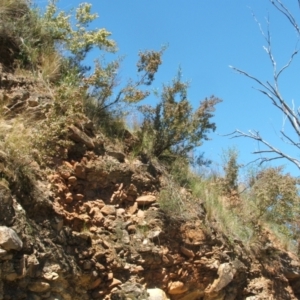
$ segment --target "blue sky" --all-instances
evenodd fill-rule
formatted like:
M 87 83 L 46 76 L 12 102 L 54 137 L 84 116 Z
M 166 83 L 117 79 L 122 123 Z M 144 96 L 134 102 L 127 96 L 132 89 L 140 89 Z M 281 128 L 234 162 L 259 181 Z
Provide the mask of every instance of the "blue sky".
M 163 64 L 160 69 L 153 87 L 160 89 L 162 83 L 170 82 L 181 65 L 184 80 L 190 81 L 189 99 L 195 107 L 201 99 L 214 95 L 224 100 L 217 107 L 214 120 L 217 126 L 216 132 L 210 135 L 212 140 L 204 143 L 200 150 L 205 152 L 205 156 L 215 161 L 216 168 L 221 162 L 222 151 L 235 146 L 240 152 L 240 162 L 244 164 L 258 157 L 250 154 L 259 148 L 256 142 L 245 138 L 233 139 L 222 136 L 238 129 L 245 131 L 256 129 L 267 140 L 290 154 L 300 158 L 296 150 L 281 142 L 278 136 L 283 124 L 283 117 L 269 101 L 269 100 L 254 89 L 257 85 L 252 81 L 230 69 L 229 64 L 242 69 L 263 80 L 272 81 L 272 67 L 267 55 L 263 48 L 266 44 L 252 15 L 252 11 L 266 30 L 265 18 L 269 15 L 274 55 L 279 67 L 287 62 L 297 43 L 296 32 L 284 17 L 276 11 L 268 0 L 159 0 L 92 0 L 93 12 L 99 13 L 99 19 L 94 23 L 94 27 L 105 28 L 112 32 L 112 37 L 118 44 L 118 55 L 125 56 L 120 72 L 120 79 L 124 82 L 136 74 L 136 63 L 139 51 L 149 49 L 159 50 L 162 45 L 169 45 L 163 56 Z M 299 104 L 299 56 L 280 80 L 282 93 L 289 104 L 293 100 Z M 68 10 L 82 2 L 61 0 L 58 5 L 64 10 Z M 296 0 L 288 0 L 289 9 L 296 14 L 300 11 Z M 283 160 L 279 164 L 286 164 L 286 170 L 298 176 L 299 170 Z M 47 2 L 37 0 L 38 5 L 43 6 Z M 93 52 L 91 62 L 98 54 Z M 157 100 L 151 97 L 150 102 Z

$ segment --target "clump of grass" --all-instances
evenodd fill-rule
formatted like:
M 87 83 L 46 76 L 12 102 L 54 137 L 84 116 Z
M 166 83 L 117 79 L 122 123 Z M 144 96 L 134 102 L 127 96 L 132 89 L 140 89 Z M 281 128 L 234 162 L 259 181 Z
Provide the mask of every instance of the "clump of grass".
M 185 188 L 181 186 L 171 177 L 165 179 L 164 187 L 161 190 L 159 196 L 159 203 L 161 210 L 165 212 L 168 216 L 174 219 L 185 221 L 198 218 L 200 214 L 199 207 L 199 199 L 196 199 L 190 192 L 190 191 Z
M 204 206 L 206 210 L 206 218 L 209 222 L 214 224 L 218 229 L 230 238 L 234 239 L 238 239 L 245 243 L 246 243 L 253 237 L 254 231 L 251 224 L 246 221 L 240 213 L 240 209 L 234 208 L 224 203 L 224 198 L 222 197 L 223 191 L 223 186 L 221 186 L 212 178 L 207 178 L 200 176 L 195 175 L 191 182 L 191 187 L 192 193 L 196 199 L 200 199 Z
M 24 0 L 2 0 L 0 4 L 0 15 L 3 22 L 6 21 L 11 18 L 16 17 L 14 18 L 22 16 L 26 13 L 28 12 L 28 1 Z M 1 25 L 3 26 L 2 22 L 0 22 Z
M 1 176 L 8 181 L 10 185 L 14 188 L 16 194 L 22 195 L 26 195 L 30 194 L 33 183 L 38 173 L 38 168 L 34 160 L 34 152 L 32 148 L 32 134 L 30 129 L 24 125 L 22 119 L 16 119 L 8 125 L 6 121 L 0 120 L 0 145 L 1 157 L 4 156 L 5 160 L 1 163 L 0 170 Z
M 184 207 L 185 209 L 183 198 L 180 193 L 179 190 L 178 186 L 174 185 L 176 184 L 170 180 L 168 180 L 165 186 L 160 192 L 159 197 L 159 201 L 160 207 L 162 210 L 173 218 L 179 218 L 183 217 L 184 213 Z

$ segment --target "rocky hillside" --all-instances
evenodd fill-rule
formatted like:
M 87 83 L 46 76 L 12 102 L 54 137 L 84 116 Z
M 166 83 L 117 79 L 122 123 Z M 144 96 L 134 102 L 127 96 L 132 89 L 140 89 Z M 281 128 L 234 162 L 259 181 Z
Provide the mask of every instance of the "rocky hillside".
M 196 204 L 190 218 L 174 218 L 160 208 L 160 195 L 170 178 L 160 163 L 131 156 L 100 132 L 96 132 L 91 121 L 87 118 L 80 123 L 68 126 L 68 138 L 74 142 L 69 156 L 65 158 L 58 157 L 51 167 L 44 168 L 34 160 L 27 162 L 22 153 L 23 134 L 28 130 L 32 133 L 39 125 L 39 121 L 47 116 L 47 109 L 53 105 L 52 96 L 37 79 L 33 80 L 9 72 L 1 71 L 0 92 L 2 119 L 1 123 L 0 186 L 0 299 L 13 300 L 25 299 L 40 300 L 128 299 L 219 300 L 300 299 L 300 262 L 297 256 L 282 249 L 268 230 L 263 229 L 259 238 L 261 244 L 260 251 L 252 251 L 239 240 L 226 236 L 219 230 L 215 220 L 208 219 L 203 199 L 195 199 L 191 192 L 183 188 L 178 190 L 182 200 L 182 205 L 188 205 L 187 199 L 192 199 Z M 123 149 L 129 149 L 136 139 L 130 132 L 124 130 Z M 16 135 L 15 144 L 19 151 L 15 153 L 7 146 L 7 141 L 12 135 Z M 24 161 L 23 165 L 12 163 L 12 154 Z
M 235 155 L 231 156 L 225 169 L 227 176 L 212 178 L 195 174 L 190 170 L 190 153 L 208 139 L 208 133 L 215 130 L 216 126 L 211 120 L 214 115 L 215 107 L 221 100 L 214 96 L 204 99 L 195 110 L 187 99 L 188 84 L 181 81 L 180 70 L 172 83 L 164 85 L 156 107 L 141 106 L 139 112 L 145 117 L 140 125 L 137 121 L 135 130 L 127 129 L 125 110 L 153 94 L 149 88 L 162 61 L 163 50 L 140 52 L 137 67 L 137 79 L 122 85 L 117 77 L 121 60 L 96 62 L 92 71 L 84 63 L 89 52 L 95 48 L 105 53 L 116 51 L 116 45 L 106 29 L 90 30 L 87 25 L 96 18 L 89 4 L 81 4 L 72 18 L 64 12 L 59 12 L 52 0 L 43 14 L 32 8 L 26 0 L 2 0 L 0 6 L 0 300 L 86 300 L 90 299 L 135 300 L 225 300 L 300 299 L 300 263 L 297 246 L 299 233 L 297 180 L 283 175 L 276 169 L 270 169 L 250 179 L 254 191 L 242 198 L 237 182 L 238 167 Z

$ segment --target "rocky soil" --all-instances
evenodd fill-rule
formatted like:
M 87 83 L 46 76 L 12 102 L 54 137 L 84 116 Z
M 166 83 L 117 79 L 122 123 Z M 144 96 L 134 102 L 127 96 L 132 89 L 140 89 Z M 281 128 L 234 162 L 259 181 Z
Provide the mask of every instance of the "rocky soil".
M 0 299 L 13 300 L 25 299 L 40 300 L 130 299 L 219 300 L 300 299 L 300 262 L 297 256 L 276 247 L 267 231 L 262 238 L 263 250 L 257 255 L 249 250 L 238 240 L 231 240 L 216 230 L 215 226 L 207 221 L 204 205 L 199 202 L 198 218 L 190 221 L 174 220 L 163 213 L 159 207 L 159 192 L 164 183 L 164 173 L 158 165 L 132 158 L 120 151 L 102 135 L 95 135 L 91 121 L 87 120 L 81 124 L 69 126 L 69 136 L 80 150 L 70 154 L 68 159 L 60 159 L 48 174 L 39 169 L 34 185 L 25 182 L 27 189 L 19 189 L 12 177 L 7 175 L 5 149 L 0 152 L 0 172 L 5 179 L 0 181 Z M 12 120 L 20 113 L 35 120 L 44 117 L 43 113 L 52 103 L 51 95 L 41 88 L 37 89 L 38 84 L 2 71 L 0 75 L 0 99 L 4 104 L 3 113 L 7 121 L 7 131 L 11 128 Z M 135 138 L 128 132 L 124 132 L 125 142 L 129 148 Z M 33 162 L 33 166 L 38 169 L 38 165 Z

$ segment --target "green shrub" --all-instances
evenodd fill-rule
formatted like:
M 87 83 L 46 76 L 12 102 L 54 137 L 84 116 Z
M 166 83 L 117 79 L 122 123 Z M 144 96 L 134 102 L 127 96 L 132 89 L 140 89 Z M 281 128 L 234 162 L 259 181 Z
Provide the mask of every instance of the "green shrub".
M 140 109 L 144 116 L 144 120 L 139 134 L 141 142 L 145 136 L 150 137 L 153 141 L 152 148 L 146 150 L 149 154 L 162 160 L 173 162 L 178 156 L 187 159 L 192 150 L 201 145 L 203 141 L 208 139 L 208 132 L 216 130 L 216 124 L 210 121 L 213 116 L 215 105 L 222 101 L 214 96 L 201 102 L 198 108 L 194 111 L 187 97 L 188 84 L 181 81 L 181 74 L 179 70 L 178 75 L 170 85 L 163 85 L 163 89 L 159 102 L 155 107 L 143 106 Z
M 250 195 L 255 203 L 256 213 L 258 218 L 264 218 L 278 224 L 285 224 L 285 225 L 293 223 L 298 216 L 299 218 L 299 203 L 300 201 L 298 188 L 299 180 L 288 174 L 283 174 L 283 167 L 271 167 L 261 171 L 257 174 L 256 179 L 251 189 Z
M 238 155 L 238 153 L 236 149 L 232 148 L 227 150 L 227 151 L 223 153 L 223 157 L 224 163 L 223 168 L 224 172 L 224 176 L 221 180 L 221 184 L 222 188 L 223 191 L 226 196 L 231 196 L 233 191 L 237 192 L 238 188 L 238 178 L 239 168 L 240 166 L 237 161 Z

